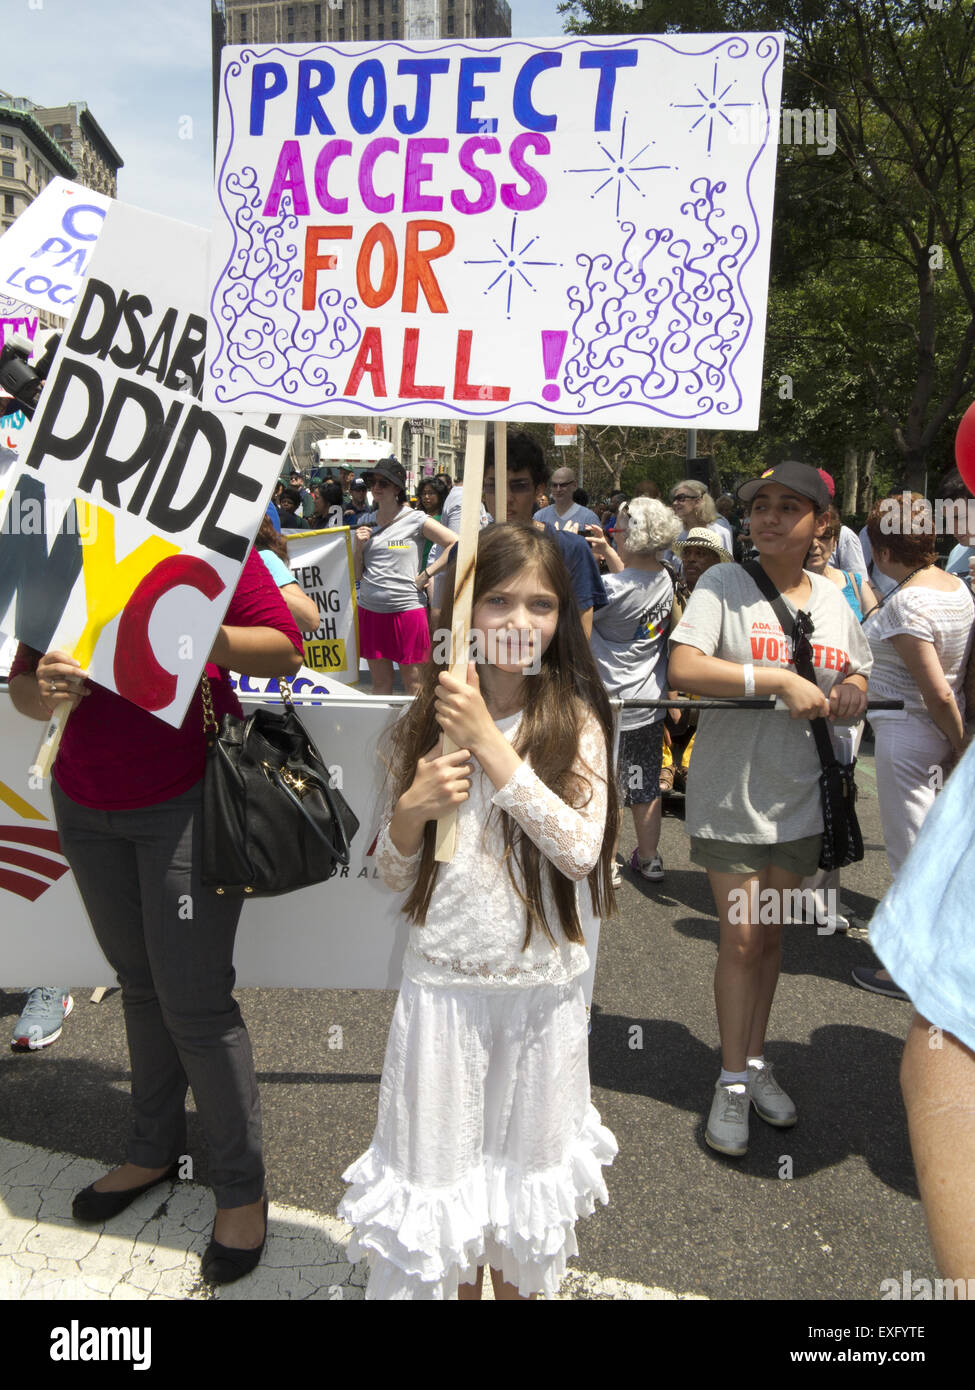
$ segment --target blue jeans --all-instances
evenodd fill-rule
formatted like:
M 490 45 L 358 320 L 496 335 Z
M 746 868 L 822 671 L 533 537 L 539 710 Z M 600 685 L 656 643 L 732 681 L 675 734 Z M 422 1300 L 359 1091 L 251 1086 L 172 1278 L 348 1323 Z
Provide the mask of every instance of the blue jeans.
M 242 1206 L 260 1199 L 264 1189 L 260 1107 L 250 1040 L 234 995 L 233 949 L 241 904 L 200 885 L 202 782 L 173 799 L 144 808 L 102 812 L 71 801 L 52 778 L 52 794 L 62 848 L 72 870 L 101 949 L 116 972 L 121 989 L 131 1065 L 134 1122 L 127 1153 L 130 1162 L 147 1167 L 167 1166 L 186 1150 L 185 1098 L 191 1086 L 209 1148 L 210 1174 L 218 1208 Z

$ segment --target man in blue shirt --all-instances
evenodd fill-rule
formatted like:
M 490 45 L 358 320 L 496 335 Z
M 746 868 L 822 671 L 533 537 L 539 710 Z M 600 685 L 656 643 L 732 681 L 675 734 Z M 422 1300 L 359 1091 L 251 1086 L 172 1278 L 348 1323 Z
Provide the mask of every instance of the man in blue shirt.
M 607 599 L 598 567 L 588 544 L 581 534 L 557 529 L 532 513 L 539 496 L 545 491 L 550 476 L 540 447 L 524 432 L 509 433 L 507 440 L 507 521 L 538 525 L 556 540 L 569 573 L 585 633 L 591 636 L 593 611 L 606 605 Z M 490 510 L 494 505 L 495 474 L 493 440 L 489 440 L 486 447 L 483 487 L 483 504 Z
M 573 493 L 577 485 L 572 469 L 561 467 L 551 474 L 551 493 L 553 500 L 551 505 L 541 508 L 534 519 L 551 525 L 560 532 L 566 529 L 572 532 L 582 533 L 587 525 L 600 525 L 598 516 L 590 508 L 574 502 Z M 546 483 L 548 476 L 546 469 Z

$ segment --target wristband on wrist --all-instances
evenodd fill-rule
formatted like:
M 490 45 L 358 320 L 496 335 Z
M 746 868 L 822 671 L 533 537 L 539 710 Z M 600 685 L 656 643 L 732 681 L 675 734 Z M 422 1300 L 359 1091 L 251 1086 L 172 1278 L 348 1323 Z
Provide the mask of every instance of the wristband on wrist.
M 744 684 L 744 693 L 746 697 L 753 697 L 755 692 L 754 667 L 752 663 L 748 663 L 743 666 Z

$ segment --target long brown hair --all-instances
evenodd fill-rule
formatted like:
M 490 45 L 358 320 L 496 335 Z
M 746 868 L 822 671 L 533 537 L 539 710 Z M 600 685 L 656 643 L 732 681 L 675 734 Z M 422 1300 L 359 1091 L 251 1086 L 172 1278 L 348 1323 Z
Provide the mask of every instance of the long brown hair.
M 583 631 L 570 579 L 556 542 L 535 526 L 504 522 L 480 531 L 472 598 L 475 607 L 483 595 L 529 567 L 538 567 L 558 597 L 558 618 L 555 634 L 541 661 L 539 674 L 525 676 L 525 703 L 513 747 L 546 786 L 575 809 L 587 805 L 593 794 L 593 784 L 571 770 L 579 755 L 580 729 L 591 711 L 601 726 L 606 748 L 607 815 L 599 861 L 587 877 L 594 914 L 607 915 L 613 900 L 611 869 L 618 819 L 618 800 L 612 756 L 613 724 L 609 701 Z M 508 813 L 495 809 L 501 818 L 508 875 L 526 910 L 524 950 L 537 926 L 555 946 L 552 927 L 545 917 L 542 888 L 543 866 L 563 931 L 570 942 L 584 943 L 573 882 L 552 865 Z M 421 687 L 406 715 L 392 729 L 386 751 L 393 806 L 412 783 L 419 758 L 430 753 L 442 732 L 436 721 L 434 696 L 439 675 L 447 666 L 436 662 L 441 644 L 434 643 L 434 657 L 424 671 Z M 418 876 L 403 908 L 408 920 L 423 926 L 440 869 L 434 858 L 436 821 L 426 823 Z M 453 568 L 447 568 L 447 599 L 439 621 L 446 632 L 452 625 Z
M 269 549 L 287 564 L 288 561 L 288 552 L 286 540 L 274 526 L 270 518 L 266 514 L 262 520 L 253 544 L 257 550 Z

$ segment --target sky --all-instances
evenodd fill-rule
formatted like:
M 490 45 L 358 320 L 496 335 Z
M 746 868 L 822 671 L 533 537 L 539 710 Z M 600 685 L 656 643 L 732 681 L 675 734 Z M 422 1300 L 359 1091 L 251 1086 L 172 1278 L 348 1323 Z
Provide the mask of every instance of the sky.
M 0 90 L 52 107 L 83 99 L 123 160 L 118 192 L 119 200 L 200 226 L 211 225 L 212 155 L 210 0 L 3 0 L 2 46 L 0 50 Z M 515 37 L 550 37 L 560 35 L 563 26 L 554 0 L 512 0 L 512 26 Z

